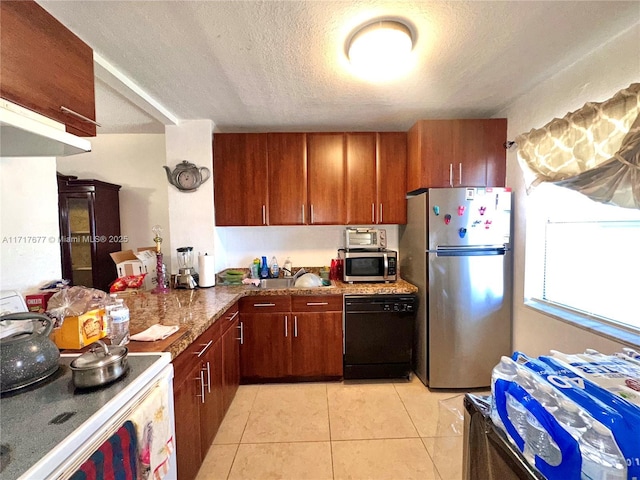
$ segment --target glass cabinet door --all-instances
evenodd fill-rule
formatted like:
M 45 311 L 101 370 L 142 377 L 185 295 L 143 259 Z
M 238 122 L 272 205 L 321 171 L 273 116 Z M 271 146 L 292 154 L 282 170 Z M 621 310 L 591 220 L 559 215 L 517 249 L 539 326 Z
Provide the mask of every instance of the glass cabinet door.
M 90 206 L 89 196 L 82 198 L 67 198 L 68 214 L 68 221 L 70 234 L 68 246 L 69 244 L 71 263 L 71 279 L 73 285 L 80 285 L 88 287 L 93 287 L 92 263 L 91 221 Z

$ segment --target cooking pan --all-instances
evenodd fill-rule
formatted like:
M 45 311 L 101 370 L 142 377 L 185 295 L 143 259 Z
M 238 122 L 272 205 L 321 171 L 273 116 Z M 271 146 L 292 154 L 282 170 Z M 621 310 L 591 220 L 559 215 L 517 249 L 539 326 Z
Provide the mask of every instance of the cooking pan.
M 118 379 L 128 371 L 128 363 L 127 359 L 128 349 L 123 346 L 107 346 L 103 341 L 99 340 L 92 345 L 91 350 L 83 354 L 71 362 L 70 367 L 72 371 L 72 378 L 74 385 L 78 388 L 90 388 L 105 385 Z
M 5 320 L 32 322 L 33 328 L 29 331 L 22 331 L 0 339 L 0 392 L 2 393 L 18 389 L 30 385 L 46 378 L 58 371 L 60 352 L 49 336 L 53 328 L 53 321 L 46 315 L 30 312 L 19 312 L 0 316 L 0 322 Z

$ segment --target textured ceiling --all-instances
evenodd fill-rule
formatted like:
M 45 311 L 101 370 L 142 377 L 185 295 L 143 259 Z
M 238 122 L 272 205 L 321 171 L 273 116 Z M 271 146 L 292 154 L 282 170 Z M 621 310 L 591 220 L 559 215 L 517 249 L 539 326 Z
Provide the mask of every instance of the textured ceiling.
M 640 1 L 606 1 L 374 1 L 83 1 L 37 0 L 45 8 L 118 69 L 180 119 L 212 119 L 217 131 L 406 130 L 419 118 L 485 117 L 495 115 L 501 108 L 542 80 L 597 48 L 620 31 L 640 22 Z M 385 84 L 369 84 L 352 73 L 344 53 L 346 39 L 356 27 L 380 16 L 405 20 L 416 34 L 413 69 L 405 78 Z M 97 113 L 103 133 L 162 131 L 162 126 L 116 93 L 97 80 Z

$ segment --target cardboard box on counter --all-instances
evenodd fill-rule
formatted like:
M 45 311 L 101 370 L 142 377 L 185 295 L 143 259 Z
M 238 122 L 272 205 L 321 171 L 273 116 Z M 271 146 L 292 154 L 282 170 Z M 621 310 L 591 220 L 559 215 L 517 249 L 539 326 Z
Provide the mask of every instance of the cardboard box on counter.
M 44 313 L 47 309 L 47 305 L 48 301 L 58 290 L 53 290 L 51 291 L 44 291 L 32 294 L 27 294 L 25 297 L 25 301 L 29 312 Z
M 116 265 L 118 277 L 123 277 L 131 275 L 138 275 L 146 273 L 144 281 L 144 290 L 152 290 L 157 284 L 156 255 L 154 250 L 150 250 L 146 249 L 140 249 L 135 253 L 131 250 L 109 253 Z
M 105 309 L 95 309 L 78 316 L 65 317 L 61 327 L 53 330 L 51 337 L 55 344 L 61 349 L 80 349 L 106 336 L 107 332 L 107 326 L 104 318 L 105 314 Z

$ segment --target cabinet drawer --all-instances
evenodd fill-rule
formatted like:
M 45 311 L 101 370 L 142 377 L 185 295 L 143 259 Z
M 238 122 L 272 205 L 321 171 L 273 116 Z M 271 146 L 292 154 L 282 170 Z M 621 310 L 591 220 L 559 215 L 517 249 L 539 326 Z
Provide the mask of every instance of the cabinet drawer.
M 240 299 L 240 309 L 241 313 L 263 313 L 286 312 L 291 312 L 291 297 L 287 295 L 277 295 L 275 296 L 256 296 L 244 297 Z
M 239 312 L 239 306 L 237 302 L 233 306 L 226 310 L 224 314 L 216 321 L 220 326 L 220 335 L 224 334 L 234 323 L 234 321 L 238 318 Z
M 336 311 L 343 311 L 343 299 L 342 295 L 305 295 L 301 296 L 292 296 L 292 312 L 313 312 Z
M 178 385 L 188 379 L 188 374 L 195 364 L 201 361 L 202 359 L 213 346 L 216 339 L 213 338 L 213 334 L 217 329 L 214 330 L 212 325 L 206 332 L 201 335 L 186 349 L 177 357 L 173 361 L 175 376 L 174 382 Z

